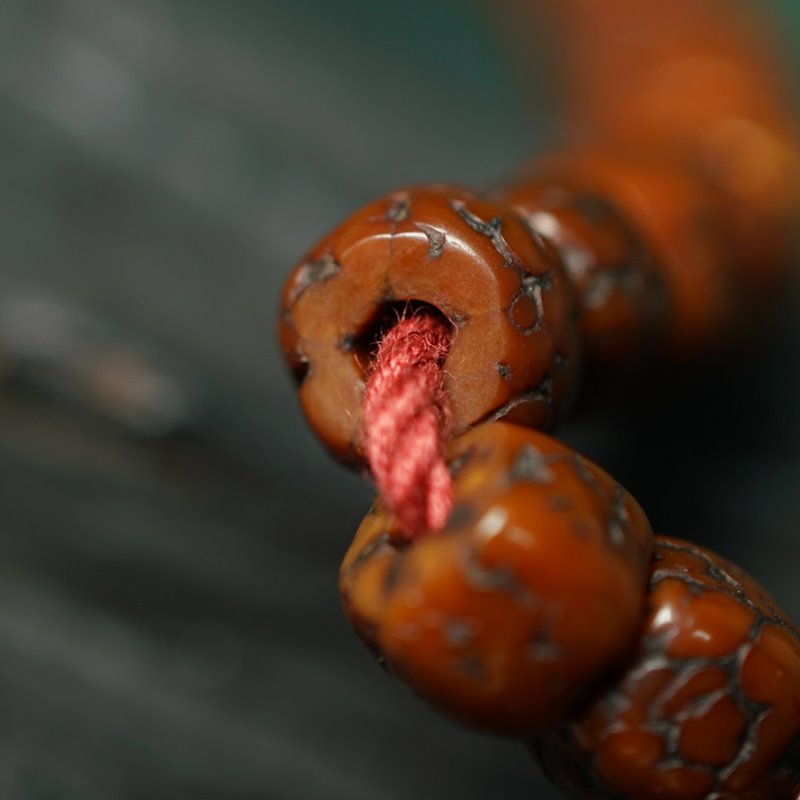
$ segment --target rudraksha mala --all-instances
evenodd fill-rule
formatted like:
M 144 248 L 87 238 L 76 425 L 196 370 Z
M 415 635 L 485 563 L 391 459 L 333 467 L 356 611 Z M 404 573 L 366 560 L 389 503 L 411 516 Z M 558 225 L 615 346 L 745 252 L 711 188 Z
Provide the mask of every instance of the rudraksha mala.
M 553 781 L 577 797 L 628 800 L 793 800 L 800 795 L 800 634 L 760 586 L 738 569 L 707 549 L 655 535 L 637 502 L 600 468 L 543 433 L 569 409 L 584 358 L 608 372 L 632 358 L 696 356 L 744 328 L 784 277 L 800 185 L 796 140 L 756 20 L 709 0 L 672 0 L 668 6 L 631 0 L 561 0 L 549 10 L 571 56 L 572 115 L 580 132 L 573 147 L 537 161 L 514 183 L 483 194 L 443 184 L 408 188 L 371 203 L 322 240 L 293 271 L 283 290 L 279 335 L 309 423 L 326 447 L 340 460 L 371 473 L 381 493 L 344 558 L 339 579 L 344 610 L 358 634 L 386 667 L 444 713 L 482 730 L 522 738 Z

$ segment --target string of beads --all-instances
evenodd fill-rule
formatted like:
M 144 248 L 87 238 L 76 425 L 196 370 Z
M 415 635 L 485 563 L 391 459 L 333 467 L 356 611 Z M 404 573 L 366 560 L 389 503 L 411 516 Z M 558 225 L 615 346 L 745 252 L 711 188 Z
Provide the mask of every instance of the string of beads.
M 460 187 L 433 185 L 399 190 L 362 208 L 313 248 L 288 277 L 282 297 L 279 336 L 309 424 L 335 457 L 372 475 L 381 493 L 344 558 L 339 579 L 343 606 L 358 635 L 388 669 L 443 712 L 470 726 L 524 740 L 551 780 L 577 797 L 611 800 L 795 800 L 800 794 L 800 633 L 761 587 L 735 566 L 697 545 L 654 534 L 636 500 L 599 467 L 544 433 L 568 412 L 585 360 L 608 372 L 633 359 L 695 357 L 746 330 L 784 278 L 800 186 L 797 143 L 757 20 L 737 7 L 721 15 L 715 0 L 675 0 L 666 6 L 630 0 L 543 0 L 570 54 L 571 112 L 577 134 L 572 148 L 535 161 L 514 184 L 480 195 Z

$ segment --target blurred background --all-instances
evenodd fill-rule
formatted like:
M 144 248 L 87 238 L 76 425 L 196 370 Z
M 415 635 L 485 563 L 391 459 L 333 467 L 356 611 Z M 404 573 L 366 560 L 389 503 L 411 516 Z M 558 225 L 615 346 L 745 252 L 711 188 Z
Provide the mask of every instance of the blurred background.
M 527 76 L 507 44 L 496 7 L 454 0 L 407 0 L 401 5 L 353 0 L 5 0 L 0 6 L 0 735 L 0 797 L 8 800 L 48 798 L 263 798 L 317 800 L 555 798 L 519 745 L 476 735 L 441 719 L 382 673 L 358 643 L 338 609 L 337 565 L 371 498 L 370 488 L 329 460 L 305 427 L 273 338 L 278 289 L 289 268 L 313 242 L 360 204 L 398 185 L 435 180 L 482 186 L 500 180 L 548 141 L 553 129 L 550 64 Z M 795 618 L 800 618 L 800 505 L 800 293 L 793 291 L 775 320 L 774 332 L 757 346 L 623 390 L 606 389 L 562 430 L 562 437 L 611 471 L 639 498 L 658 531 L 698 540 L 737 561 L 760 579 Z M 785 0 L 762 4 L 775 15 L 788 50 L 800 50 L 800 7 Z M 541 29 L 532 33 L 535 46 L 554 48 Z

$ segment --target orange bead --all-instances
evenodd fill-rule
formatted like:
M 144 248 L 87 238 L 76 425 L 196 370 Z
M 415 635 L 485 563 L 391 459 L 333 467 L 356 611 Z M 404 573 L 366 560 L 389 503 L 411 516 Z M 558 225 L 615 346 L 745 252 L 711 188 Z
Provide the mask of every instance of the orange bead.
M 652 256 L 665 292 L 664 337 L 668 349 L 691 353 L 715 343 L 735 324 L 743 296 L 742 275 L 718 191 L 692 173 L 667 165 L 607 153 L 575 151 L 540 160 L 532 165 L 531 174 L 515 191 L 522 199 L 527 185 L 549 182 L 583 193 L 603 197 L 614 205 L 641 237 Z
M 534 426 L 546 426 L 574 387 L 580 361 L 574 294 L 556 253 L 507 206 L 482 200 L 467 191 L 451 187 L 435 186 L 394 193 L 365 207 L 319 243 L 293 271 L 283 288 L 280 339 L 288 362 L 299 381 L 300 402 L 313 429 L 333 454 L 346 461 L 363 464 L 362 395 L 376 339 L 407 302 L 433 307 L 452 323 L 453 339 L 445 364 L 445 389 L 451 409 L 454 435 L 484 420 L 502 418 Z
M 671 0 L 667 5 L 636 0 L 545 0 L 562 26 L 560 55 L 564 60 L 570 126 L 578 135 L 577 144 L 658 160 L 678 170 L 690 169 L 720 189 L 720 206 L 729 223 L 728 236 L 746 273 L 751 293 L 773 288 L 786 276 L 791 260 L 793 236 L 800 200 L 800 141 L 778 48 L 758 4 L 699 2 L 695 0 Z
M 618 679 L 602 690 L 576 723 L 536 743 L 535 751 L 553 780 L 584 798 L 619 797 L 638 800 L 795 800 L 800 784 L 800 634 L 758 584 L 734 566 L 707 550 L 673 539 L 657 537 L 652 567 L 647 620 L 638 651 Z
M 640 353 L 653 343 L 662 326 L 665 310 L 663 282 L 650 253 L 639 234 L 622 215 L 617 207 L 603 196 L 549 182 L 530 181 L 517 184 L 501 191 L 498 196 L 516 210 L 538 233 L 551 242 L 559 253 L 567 273 L 577 288 L 582 337 L 588 355 L 601 362 L 618 362 Z
M 445 530 L 408 542 L 380 504 L 367 516 L 342 564 L 340 585 L 344 608 L 356 631 L 397 676 L 441 710 L 470 725 L 500 734 L 523 735 L 541 732 L 563 722 L 590 689 L 631 648 L 642 620 L 645 578 L 650 552 L 650 528 L 638 504 L 602 470 L 546 435 L 504 422 L 480 426 L 454 442 L 449 463 L 454 476 L 455 506 Z

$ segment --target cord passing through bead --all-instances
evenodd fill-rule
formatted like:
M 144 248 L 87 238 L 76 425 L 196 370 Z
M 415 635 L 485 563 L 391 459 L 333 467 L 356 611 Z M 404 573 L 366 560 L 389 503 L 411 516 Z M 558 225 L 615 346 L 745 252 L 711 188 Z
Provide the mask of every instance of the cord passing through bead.
M 449 433 L 451 414 L 443 386 L 445 375 L 443 363 L 452 339 L 450 327 L 444 318 L 420 308 L 410 314 L 406 313 L 380 339 L 365 392 L 363 410 L 367 459 L 381 495 L 398 520 L 404 534 L 409 538 L 415 538 L 425 531 L 434 531 L 443 527 L 449 515 L 453 500 L 452 482 L 443 457 L 443 445 Z

